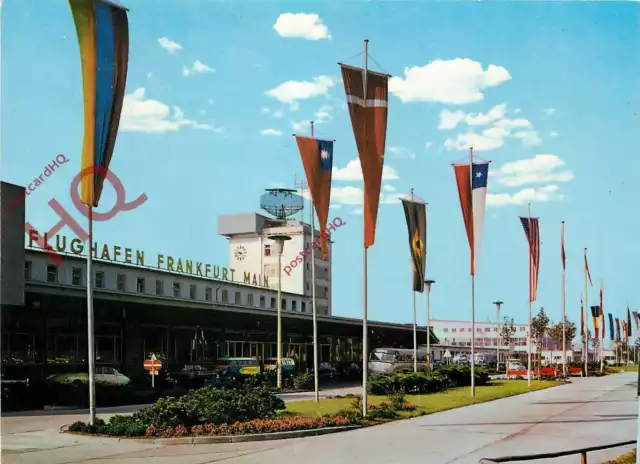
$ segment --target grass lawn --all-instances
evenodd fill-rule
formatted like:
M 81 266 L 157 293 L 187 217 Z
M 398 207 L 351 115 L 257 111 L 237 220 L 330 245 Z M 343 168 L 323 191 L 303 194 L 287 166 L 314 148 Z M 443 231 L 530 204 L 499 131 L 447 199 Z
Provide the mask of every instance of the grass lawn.
M 623 455 L 612 461 L 607 461 L 602 464 L 635 464 L 636 462 L 636 449 L 631 452 Z
M 470 397 L 470 387 L 461 387 L 438 393 L 418 395 L 406 395 L 406 399 L 411 405 L 416 406 L 415 410 L 401 413 L 401 417 L 411 417 L 438 412 L 516 395 L 564 384 L 561 382 L 532 380 L 531 390 L 527 385 L 527 380 L 497 380 L 486 386 L 476 387 L 476 397 Z M 331 398 L 323 399 L 318 403 L 312 400 L 288 403 L 284 414 L 311 417 L 336 413 L 342 409 L 349 409 L 355 398 Z M 369 404 L 378 404 L 387 399 L 383 396 L 369 395 Z
M 638 372 L 638 367 L 637 363 L 632 365 L 622 366 L 611 367 L 607 367 L 607 370 L 609 370 L 617 372 Z

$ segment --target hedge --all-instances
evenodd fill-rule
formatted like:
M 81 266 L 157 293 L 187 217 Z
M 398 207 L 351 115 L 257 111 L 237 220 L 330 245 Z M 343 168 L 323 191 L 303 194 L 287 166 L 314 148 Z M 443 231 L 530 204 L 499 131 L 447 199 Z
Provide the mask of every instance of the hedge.
M 432 373 L 423 373 L 425 372 L 409 373 L 400 372 L 389 374 L 378 374 L 371 377 L 368 383 L 368 392 L 372 394 L 381 395 L 389 395 L 398 392 L 403 392 L 409 394 L 417 394 L 432 393 L 445 390 L 446 388 L 469 386 L 471 382 L 470 368 L 468 366 L 454 365 L 449 366 L 444 366 L 436 370 Z M 475 368 L 475 385 L 480 386 L 485 385 L 489 379 L 489 375 L 487 370 L 483 368 Z

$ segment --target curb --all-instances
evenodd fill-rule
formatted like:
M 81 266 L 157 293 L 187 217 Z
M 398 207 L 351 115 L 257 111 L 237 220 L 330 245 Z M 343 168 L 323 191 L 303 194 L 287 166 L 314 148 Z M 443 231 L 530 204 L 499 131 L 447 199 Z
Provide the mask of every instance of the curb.
M 363 427 L 360 425 L 352 426 L 330 427 L 316 429 L 281 432 L 276 432 L 263 434 L 220 436 L 206 436 L 175 438 L 141 439 L 156 444 L 168 445 L 205 444 L 234 443 L 238 443 L 275 440 L 316 436 L 348 431 L 357 429 Z

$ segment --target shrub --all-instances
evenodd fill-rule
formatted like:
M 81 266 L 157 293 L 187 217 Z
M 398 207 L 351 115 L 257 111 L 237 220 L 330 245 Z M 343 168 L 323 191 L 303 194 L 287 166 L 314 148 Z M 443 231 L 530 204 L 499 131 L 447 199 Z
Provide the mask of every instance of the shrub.
M 305 390 L 314 388 L 314 376 L 308 372 L 297 375 L 292 378 L 293 387 L 296 389 L 300 389 Z

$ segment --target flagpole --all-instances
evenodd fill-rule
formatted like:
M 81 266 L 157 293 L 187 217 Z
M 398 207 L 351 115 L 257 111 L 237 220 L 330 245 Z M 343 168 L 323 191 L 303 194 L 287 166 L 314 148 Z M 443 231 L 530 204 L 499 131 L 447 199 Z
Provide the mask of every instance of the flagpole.
M 600 302 L 600 314 L 602 330 L 603 333 L 601 338 L 600 349 L 600 372 L 603 372 L 604 368 L 604 351 L 603 351 L 605 327 L 604 323 L 603 308 L 603 279 L 601 279 Z
M 413 351 L 414 363 L 414 372 L 417 372 L 417 320 L 416 297 L 416 291 L 412 288 L 413 300 L 413 342 L 414 346 Z M 414 189 L 412 188 L 410 193 L 411 201 L 414 201 L 415 197 L 414 196 Z M 415 268 L 415 264 L 412 264 L 412 272 Z
M 563 259 L 562 280 L 562 325 L 563 329 L 562 332 L 563 354 L 563 378 L 567 378 L 566 359 L 566 292 L 566 269 L 564 245 L 564 237 L 565 221 L 562 221 L 562 225 L 561 234 Z
M 585 321 L 584 344 L 584 352 L 585 354 L 584 359 L 584 363 L 585 377 L 589 376 L 588 375 L 588 341 L 589 343 L 588 334 L 588 285 L 587 252 L 587 248 L 584 248 L 585 262 L 585 298 L 584 302 L 585 314 L 584 323 Z
M 89 424 L 94 426 L 96 417 L 95 392 L 95 360 L 94 337 L 94 321 L 93 302 L 92 279 L 92 246 L 93 242 L 92 219 L 92 206 L 88 206 L 88 232 L 87 263 L 87 274 L 86 278 L 87 286 L 87 324 L 88 346 L 88 358 L 89 402 Z
M 530 248 L 529 257 L 529 288 L 530 294 L 528 300 L 529 300 L 528 307 L 528 332 L 527 336 L 528 350 L 528 372 L 527 376 L 528 382 L 528 386 L 531 387 L 531 344 L 532 336 L 531 332 L 532 316 L 532 303 L 531 299 L 532 293 L 531 294 L 532 278 L 532 264 L 533 259 L 532 254 Z M 529 201 L 528 206 L 528 218 L 529 230 L 531 230 L 531 218 L 530 214 L 531 204 Z M 531 247 L 531 244 L 528 245 Z
M 472 322 L 471 353 L 471 396 L 475 398 L 475 258 L 475 242 L 470 246 L 472 246 L 471 261 L 471 267 L 472 271 L 471 278 L 471 300 Z M 469 150 L 470 172 L 470 192 L 473 192 L 473 149 L 471 146 Z M 473 240 L 475 241 L 475 235 Z
M 362 407 L 363 417 L 366 416 L 368 410 L 367 403 L 367 386 L 368 364 L 368 336 L 367 313 L 367 247 L 365 242 L 364 246 L 363 263 L 363 345 L 362 349 L 363 363 L 362 403 Z M 367 84 L 368 62 L 368 45 L 369 39 L 364 39 L 364 66 L 363 85 L 364 89 L 363 98 L 363 105 L 366 109 L 367 103 Z M 367 227 L 363 219 L 363 228 Z M 364 207 L 368 206 L 363 203 Z M 363 231 L 366 235 L 366 230 Z
M 311 235 L 311 248 L 312 262 L 311 267 L 312 289 L 313 336 L 314 370 L 314 391 L 315 401 L 319 403 L 319 385 L 318 362 L 318 343 L 317 320 L 316 295 L 316 264 L 315 249 L 312 247 L 315 240 L 315 221 L 314 202 L 312 197 L 311 199 L 310 217 Z M 310 121 L 311 137 L 314 137 L 314 122 Z

